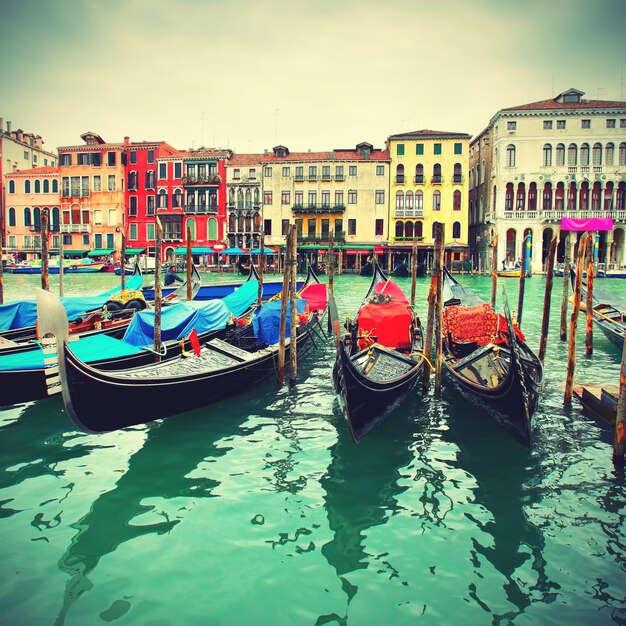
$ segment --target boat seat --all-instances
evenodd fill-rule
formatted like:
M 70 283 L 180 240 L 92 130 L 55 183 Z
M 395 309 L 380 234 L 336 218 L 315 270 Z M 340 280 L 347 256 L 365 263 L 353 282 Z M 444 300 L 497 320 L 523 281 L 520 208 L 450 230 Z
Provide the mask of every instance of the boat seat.
M 476 360 L 479 359 L 487 353 L 493 350 L 495 346 L 492 342 L 485 344 L 480 347 L 475 349 L 469 354 L 463 358 L 451 364 L 451 367 L 456 370 L 461 369 L 470 364 Z

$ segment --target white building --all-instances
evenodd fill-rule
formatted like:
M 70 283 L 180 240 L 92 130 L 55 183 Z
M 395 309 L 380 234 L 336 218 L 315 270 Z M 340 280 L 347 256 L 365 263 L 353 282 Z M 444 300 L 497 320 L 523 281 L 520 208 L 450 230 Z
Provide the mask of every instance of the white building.
M 600 232 L 599 263 L 625 263 L 626 199 L 626 102 L 583 100 L 584 93 L 571 88 L 552 99 L 503 109 L 496 113 L 485 130 L 472 140 L 471 149 L 477 157 L 471 161 L 470 181 L 471 189 L 470 221 L 473 258 L 485 259 L 488 243 L 498 234 L 498 260 L 513 262 L 521 258 L 524 239 L 529 232 L 532 238 L 531 260 L 534 271 L 541 271 L 545 263 L 550 241 L 554 235 L 559 236 L 558 260 L 562 260 L 565 251 L 561 228 L 561 218 L 613 217 L 613 232 Z M 487 172 L 480 171 L 480 164 L 486 161 L 490 166 Z M 576 237 L 570 237 L 570 246 L 575 246 Z

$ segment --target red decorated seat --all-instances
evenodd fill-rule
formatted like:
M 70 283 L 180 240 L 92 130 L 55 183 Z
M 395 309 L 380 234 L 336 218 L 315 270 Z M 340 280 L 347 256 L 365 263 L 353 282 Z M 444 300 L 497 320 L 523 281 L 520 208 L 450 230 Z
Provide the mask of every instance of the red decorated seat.
M 387 347 L 398 350 L 410 350 L 412 346 L 411 332 L 412 318 L 410 311 L 405 304 L 395 301 L 372 304 L 366 304 L 360 308 L 357 319 L 360 336 L 373 336 L 377 342 Z M 359 346 L 362 350 L 373 343 L 364 339 L 359 339 Z

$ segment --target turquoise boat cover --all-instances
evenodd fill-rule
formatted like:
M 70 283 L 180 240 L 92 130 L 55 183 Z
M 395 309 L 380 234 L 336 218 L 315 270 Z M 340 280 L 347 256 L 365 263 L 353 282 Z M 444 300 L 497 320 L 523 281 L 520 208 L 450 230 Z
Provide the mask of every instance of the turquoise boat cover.
M 0 331 L 34 326 L 37 318 L 37 309 L 35 300 L 11 302 L 0 306 Z M 120 286 L 98 295 L 81 297 L 64 297 L 60 299 L 65 308 L 70 321 L 85 313 L 99 308 L 113 296 L 120 291 Z M 126 288 L 132 290 L 142 288 L 142 276 L 132 275 L 126 281 Z
M 81 361 L 88 363 L 103 359 L 114 358 L 132 355 L 142 351 L 141 349 L 106 335 L 101 334 L 87 337 L 68 343 L 72 351 Z M 39 348 L 16 354 L 0 356 L 0 371 L 21 370 L 44 369 L 43 350 Z
M 264 343 L 268 345 L 272 345 L 279 342 L 280 334 L 280 324 L 281 300 L 264 303 L 252 320 L 253 327 L 255 335 L 259 344 Z M 308 303 L 303 299 L 296 300 L 296 309 L 298 313 L 304 313 Z M 291 303 L 289 302 L 287 308 L 287 315 L 285 337 L 288 338 L 290 334 L 290 311 Z

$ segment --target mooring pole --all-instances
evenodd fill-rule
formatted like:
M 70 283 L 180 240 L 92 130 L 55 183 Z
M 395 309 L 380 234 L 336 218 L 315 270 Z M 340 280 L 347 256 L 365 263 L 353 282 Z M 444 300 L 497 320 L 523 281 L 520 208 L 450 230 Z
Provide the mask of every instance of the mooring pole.
M 587 236 L 587 267 L 586 296 L 586 331 L 585 342 L 586 356 L 592 356 L 593 350 L 593 297 L 594 275 L 594 235 L 590 232 Z
M 187 224 L 186 231 L 186 298 L 189 302 L 193 299 L 192 276 L 192 252 L 191 245 L 192 241 L 191 232 L 191 226 Z
M 435 395 L 440 395 L 441 391 L 442 377 L 443 353 L 443 271 L 445 260 L 445 235 L 444 224 L 438 223 L 435 233 L 435 239 L 437 242 L 437 234 L 439 235 L 436 259 L 436 265 L 435 272 L 437 276 L 437 292 L 435 318 L 435 333 L 436 353 L 435 376 Z
M 567 407 L 571 406 L 573 391 L 574 376 L 576 361 L 576 334 L 578 318 L 580 309 L 582 285 L 582 278 L 584 263 L 586 252 L 587 236 L 582 236 L 579 242 L 574 293 L 574 302 L 570 320 L 567 371 L 564 399 L 564 405 Z
M 616 417 L 615 430 L 615 436 L 613 450 L 613 463 L 620 466 L 624 466 L 624 457 L 626 445 L 626 336 L 625 338 L 622 355 L 620 374 L 619 394 Z
M 334 232 L 335 231 L 331 230 L 329 238 L 329 245 L 327 254 L 328 256 L 328 287 L 331 294 L 334 294 Z M 330 322 L 330 315 L 329 320 Z
M 41 262 L 41 284 L 43 290 L 49 291 L 49 260 L 48 237 L 49 214 L 49 210 L 47 207 L 41 210 L 41 253 L 42 257 Z
M 59 233 L 59 296 L 63 298 L 64 292 L 64 250 L 63 233 Z
M 411 298 L 410 302 L 412 307 L 415 305 L 416 293 L 417 264 L 417 240 L 414 239 L 412 246 L 411 262 Z
M 531 237 L 529 233 L 526 237 L 523 244 L 524 248 L 521 261 L 520 279 L 518 299 L 517 324 L 521 329 L 522 320 L 523 306 L 525 290 L 525 284 L 526 274 L 529 267 L 529 254 L 531 243 Z
M 261 305 L 263 297 L 263 275 L 265 255 L 264 253 L 265 243 L 265 233 L 261 231 L 260 238 L 259 261 L 258 282 L 257 307 Z M 252 264 L 252 257 L 251 262 Z
M 422 375 L 423 391 L 427 392 L 429 388 L 430 376 L 430 366 L 428 362 L 431 353 L 433 337 L 433 331 L 437 293 L 437 274 L 432 270 L 428 298 L 428 306 L 426 332 L 425 336 L 424 347 L 425 364 L 422 370 Z M 437 251 L 439 230 L 435 230 L 435 238 L 434 247 Z
M 155 262 L 154 305 L 154 349 L 157 354 L 156 357 L 157 362 L 161 360 L 160 352 L 161 350 L 161 323 L 162 301 L 162 287 L 161 283 L 162 261 L 161 253 L 162 251 L 162 240 L 163 234 L 161 220 L 156 216 Z
M 563 277 L 562 286 L 561 314 L 560 319 L 560 340 L 565 341 L 567 337 L 567 320 L 568 298 L 570 275 L 570 265 L 568 252 L 569 240 L 569 233 L 566 232 L 565 236 L 564 245 Z
M 290 388 L 296 384 L 297 376 L 297 262 L 292 263 L 291 276 L 290 305 Z M 292 258 L 297 260 L 297 244 L 296 227 L 295 224 L 291 226 L 292 232 Z
M 121 271 L 121 288 L 123 292 L 125 289 L 125 268 L 126 246 L 126 239 L 125 234 L 122 234 L 121 241 L 121 263 L 120 267 Z
M 284 381 L 285 355 L 286 312 L 287 308 L 289 284 L 290 279 L 292 246 L 291 242 L 292 232 L 290 227 L 286 239 L 286 244 L 283 265 L 283 282 L 281 296 L 281 310 L 279 330 L 279 345 L 278 360 L 277 377 L 279 385 L 282 385 Z
M 556 235 L 552 240 L 550 246 L 548 256 L 545 291 L 540 341 L 540 344 L 538 356 L 539 360 L 543 363 L 545 357 L 547 345 L 547 340 L 549 328 L 551 296 L 552 290 L 554 273 L 553 275 L 557 244 Z
M 495 235 L 492 242 L 492 271 L 491 273 L 492 279 L 491 300 L 490 300 L 492 307 L 495 307 L 496 302 L 497 284 L 497 253 L 498 235 Z

